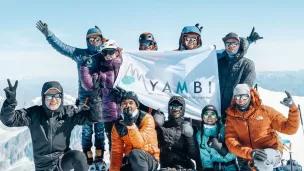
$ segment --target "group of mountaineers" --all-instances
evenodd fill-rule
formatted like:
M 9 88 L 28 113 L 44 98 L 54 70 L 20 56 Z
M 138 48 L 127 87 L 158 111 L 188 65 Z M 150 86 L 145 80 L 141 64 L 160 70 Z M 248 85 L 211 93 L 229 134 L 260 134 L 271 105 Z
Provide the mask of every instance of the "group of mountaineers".
M 136 94 L 131 91 L 126 91 L 114 85 L 123 61 L 123 49 L 113 40 L 105 38 L 97 26 L 88 30 L 86 36 L 87 49 L 83 49 L 70 46 L 64 43 L 50 31 L 47 24 L 40 21 L 35 25 L 44 35 L 49 44 L 61 54 L 68 57 L 77 63 L 78 75 L 78 97 L 76 103 L 77 108 L 69 105 L 63 105 L 64 95 L 60 83 L 53 81 L 47 82 L 43 85 L 41 93 L 42 105 L 16 110 L 17 103 L 16 96 L 18 81 L 13 85 L 8 79 L 8 87 L 4 89 L 6 98 L 1 110 L 0 118 L 3 124 L 9 127 L 16 127 L 27 126 L 30 130 L 32 138 L 35 168 L 38 171 L 65 171 L 73 169 L 77 171 L 85 171 L 91 168 L 98 170 L 105 170 L 104 153 L 108 150 L 110 154 L 109 171 L 129 170 L 140 171 L 152 171 L 161 170 L 165 171 L 182 170 L 225 171 L 250 170 L 271 171 L 280 164 L 282 158 L 283 146 L 276 131 L 286 134 L 295 134 L 299 127 L 299 111 L 290 94 L 286 91 L 287 97 L 280 102 L 289 108 L 288 118 L 271 107 L 262 104 L 259 94 L 253 87 L 256 76 L 254 62 L 245 57 L 250 44 L 264 38 L 253 30 L 247 38 L 241 37 L 237 34 L 232 32 L 222 38 L 226 50 L 217 54 L 219 80 L 221 100 L 221 111 L 218 111 L 214 105 L 201 106 L 201 121 L 185 117 L 186 109 L 186 104 L 183 96 L 172 96 L 168 102 L 168 119 L 160 109 L 155 109 L 141 103 Z M 186 26 L 182 30 L 177 51 L 193 50 L 203 46 L 201 34 L 203 28 L 197 24 L 193 26 Z M 144 32 L 139 37 L 139 51 L 158 51 L 158 46 L 152 33 Z M 82 151 L 69 149 L 71 133 L 75 125 L 82 125 Z M 95 133 L 94 152 L 92 150 L 92 134 Z M 105 150 L 105 133 L 110 147 Z

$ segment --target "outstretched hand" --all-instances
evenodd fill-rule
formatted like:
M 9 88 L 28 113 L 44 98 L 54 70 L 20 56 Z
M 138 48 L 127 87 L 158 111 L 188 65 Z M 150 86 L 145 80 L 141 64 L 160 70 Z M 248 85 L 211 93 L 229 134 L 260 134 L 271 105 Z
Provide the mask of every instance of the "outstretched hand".
M 40 19 L 36 24 L 36 28 L 39 30 L 47 37 L 49 33 L 48 26 L 45 22 L 44 24 Z
M 248 35 L 250 36 L 246 38 L 251 42 L 255 42 L 260 39 L 264 39 L 263 38 L 262 36 L 261 38 L 257 32 L 255 32 L 255 27 L 253 27 L 253 28 L 250 35 Z
M 280 103 L 290 108 L 291 107 L 295 105 L 294 101 L 293 101 L 292 97 L 289 92 L 285 90 L 285 92 L 287 96 L 287 97 L 282 100 L 284 101 L 280 101 Z
M 10 81 L 10 79 L 7 79 L 8 85 L 9 86 L 4 89 L 6 95 L 7 101 L 11 103 L 16 101 L 16 91 L 18 84 L 18 80 L 16 80 L 14 85 L 13 87 Z

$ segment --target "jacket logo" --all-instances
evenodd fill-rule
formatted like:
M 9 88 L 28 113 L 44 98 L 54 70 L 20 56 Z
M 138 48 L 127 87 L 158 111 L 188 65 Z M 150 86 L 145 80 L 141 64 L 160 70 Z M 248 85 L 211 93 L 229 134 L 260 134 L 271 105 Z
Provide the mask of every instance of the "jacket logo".
M 259 116 L 255 119 L 258 120 L 263 120 L 263 117 L 261 116 Z

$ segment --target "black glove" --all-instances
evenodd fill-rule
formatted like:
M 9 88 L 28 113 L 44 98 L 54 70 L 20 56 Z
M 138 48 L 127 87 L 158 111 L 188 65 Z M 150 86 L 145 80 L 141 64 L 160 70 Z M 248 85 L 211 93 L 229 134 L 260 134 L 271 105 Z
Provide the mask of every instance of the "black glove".
M 267 158 L 267 152 L 266 154 L 264 150 L 256 149 L 255 149 L 251 152 L 251 156 L 253 160 L 265 161 Z
M 255 32 L 255 27 L 253 27 L 251 34 L 250 34 L 248 38 L 247 36 L 247 40 L 251 42 L 255 42 L 260 39 L 264 39 L 263 38 L 262 36 L 261 38 L 257 32 Z
M 293 101 L 292 97 L 289 92 L 285 90 L 285 92 L 287 96 L 287 97 L 282 100 L 284 101 L 280 101 L 280 103 L 290 108 L 291 107 L 295 105 L 294 101 Z
M 96 98 L 100 97 L 101 89 L 100 84 L 101 86 L 100 81 L 100 77 L 98 76 L 97 78 L 93 77 L 92 80 L 93 84 L 91 96 L 91 99 L 98 99 Z
M 117 100 L 121 100 L 121 99 L 126 92 L 126 91 L 121 88 L 118 86 L 117 86 L 111 90 L 111 94 L 115 96 L 113 97 L 116 97 Z
M 162 126 L 163 125 L 165 120 L 165 116 L 163 112 L 159 111 L 161 110 L 159 108 L 157 111 L 153 116 L 153 117 L 155 121 L 155 125 L 158 126 Z
M 4 89 L 6 96 L 6 100 L 10 103 L 16 102 L 16 90 L 18 85 L 18 81 L 19 80 L 15 81 L 15 85 L 13 86 L 12 86 L 10 81 L 8 78 L 7 80 L 9 87 L 7 87 Z
M 192 124 L 191 126 L 190 122 L 183 122 L 181 126 L 181 128 L 182 134 L 186 136 L 187 137 L 192 137 L 193 135 L 194 130 L 193 129 Z
M 209 146 L 217 151 L 220 155 L 225 156 L 226 156 L 228 152 L 228 148 L 216 138 L 214 137 L 209 137 L 209 139 L 207 143 L 208 145 Z
M 132 126 L 134 122 L 134 119 L 130 110 L 132 109 L 129 107 L 125 108 L 123 110 L 123 120 L 120 121 L 120 123 L 126 126 Z
M 199 23 L 195 24 L 195 25 L 199 30 L 201 32 L 203 28 L 203 26 L 199 27 Z
M 40 19 L 36 24 L 36 28 L 39 30 L 47 37 L 49 33 L 48 26 L 45 22 L 44 24 Z

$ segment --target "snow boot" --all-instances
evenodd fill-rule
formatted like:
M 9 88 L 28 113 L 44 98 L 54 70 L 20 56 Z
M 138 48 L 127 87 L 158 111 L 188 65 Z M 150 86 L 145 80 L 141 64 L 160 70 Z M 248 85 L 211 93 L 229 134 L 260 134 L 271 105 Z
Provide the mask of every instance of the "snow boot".
M 84 154 L 85 154 L 87 159 L 87 163 L 88 165 L 92 165 L 93 163 L 93 154 L 91 150 L 89 149 L 83 149 Z

